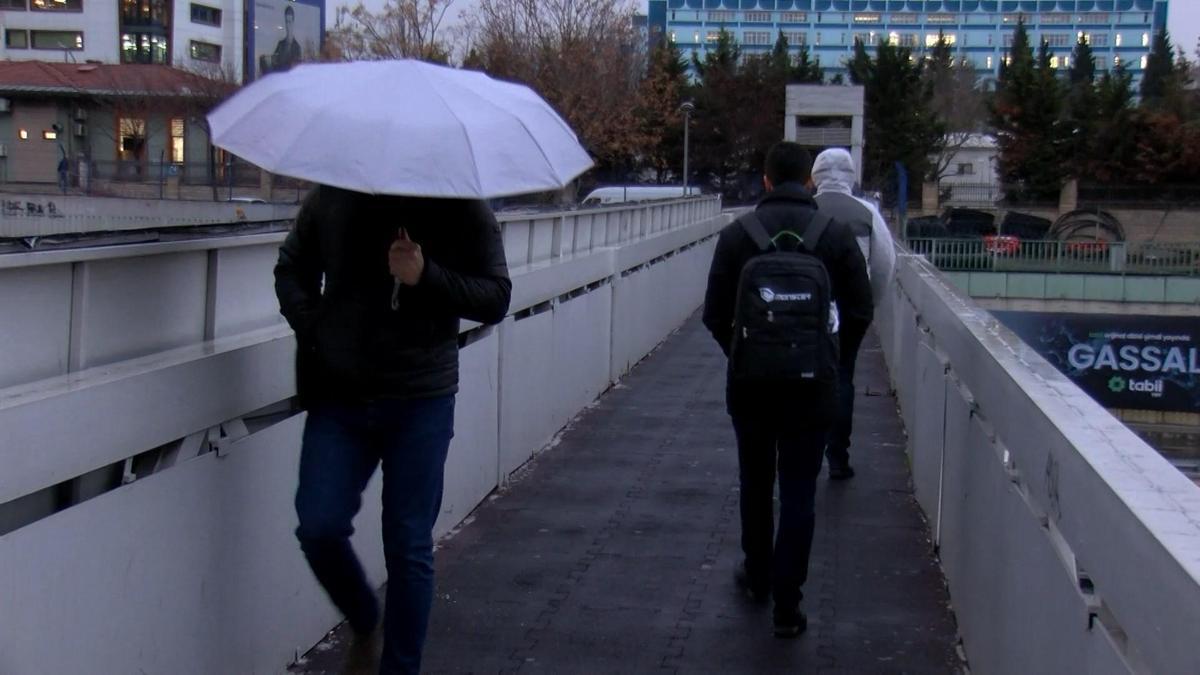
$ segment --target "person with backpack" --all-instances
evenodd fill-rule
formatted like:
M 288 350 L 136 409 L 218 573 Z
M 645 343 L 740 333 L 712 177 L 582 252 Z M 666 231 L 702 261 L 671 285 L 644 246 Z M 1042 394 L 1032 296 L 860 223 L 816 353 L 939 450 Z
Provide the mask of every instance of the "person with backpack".
M 766 158 L 764 184 L 768 192 L 753 211 L 743 215 L 720 232 L 708 280 L 703 321 L 728 358 L 726 402 L 738 443 L 743 564 L 734 576 L 739 586 L 757 603 L 773 597 L 774 634 L 779 637 L 795 637 L 805 630 L 808 621 L 799 606 L 807 571 L 815 523 L 814 498 L 828 433 L 836 408 L 838 377 L 838 331 L 851 324 L 856 327 L 870 323 L 873 309 L 866 264 L 850 229 L 822 214 L 805 187 L 813 163 L 808 152 L 793 142 L 780 142 L 771 148 Z M 773 498 L 777 472 L 781 505 L 778 532 L 774 528 Z
M 851 229 L 867 262 L 874 303 L 879 305 L 892 278 L 895 262 L 893 238 L 882 215 L 871 203 L 853 196 L 853 189 L 857 181 L 857 173 L 851 154 L 844 149 L 837 148 L 822 151 L 814 161 L 811 181 L 816 190 L 815 199 L 820 211 L 845 224 Z M 826 449 L 830 480 L 844 480 L 855 476 L 849 461 L 849 455 L 855 390 L 853 382 L 857 355 L 869 324 L 848 322 L 839 333 L 840 349 L 838 406 Z

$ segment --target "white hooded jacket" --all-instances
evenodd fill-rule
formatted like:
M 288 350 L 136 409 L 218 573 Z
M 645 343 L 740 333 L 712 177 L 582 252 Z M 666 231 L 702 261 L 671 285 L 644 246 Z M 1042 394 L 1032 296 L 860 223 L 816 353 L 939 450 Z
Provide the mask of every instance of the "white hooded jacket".
M 872 203 L 853 196 L 853 187 L 857 182 L 857 174 L 852 157 L 848 151 L 836 148 L 823 151 L 817 157 L 813 166 L 812 177 L 816 190 L 817 202 L 821 202 L 821 195 L 827 193 L 839 193 L 853 198 L 871 213 L 871 236 L 858 236 L 860 248 L 867 262 L 873 298 L 877 307 L 882 300 L 886 289 L 892 279 L 895 263 L 895 254 L 893 238 L 882 215 Z

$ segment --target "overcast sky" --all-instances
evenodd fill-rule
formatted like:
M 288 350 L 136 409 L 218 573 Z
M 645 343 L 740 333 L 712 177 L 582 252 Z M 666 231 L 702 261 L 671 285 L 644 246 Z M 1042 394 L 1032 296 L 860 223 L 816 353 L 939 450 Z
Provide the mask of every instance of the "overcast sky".
M 1168 26 L 1174 44 L 1183 46 L 1189 58 L 1195 60 L 1195 51 L 1200 32 L 1200 0 L 1171 0 Z M 447 15 L 447 23 L 455 23 L 459 14 L 474 5 L 477 0 L 454 0 Z M 336 7 L 342 5 L 352 5 L 357 3 L 343 0 L 328 0 L 327 19 L 332 22 Z M 376 10 L 384 5 L 385 0 L 363 0 L 365 5 Z M 646 5 L 643 1 L 643 12 Z

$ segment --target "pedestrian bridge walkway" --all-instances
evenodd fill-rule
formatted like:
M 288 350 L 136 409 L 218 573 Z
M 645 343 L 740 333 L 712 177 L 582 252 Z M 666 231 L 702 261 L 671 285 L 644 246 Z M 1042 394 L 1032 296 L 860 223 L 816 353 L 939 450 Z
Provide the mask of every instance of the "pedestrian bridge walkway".
M 956 629 L 943 579 L 933 555 L 929 529 L 912 494 L 901 425 L 878 343 L 870 341 L 860 357 L 854 461 L 860 473 L 852 481 L 833 483 L 821 478 L 817 500 L 818 524 L 803 607 L 810 616 L 809 630 L 794 642 L 773 639 L 769 608 L 750 604 L 735 588 L 731 573 L 740 561 L 736 446 L 724 403 L 724 357 L 695 317 L 594 406 L 574 420 L 555 445 L 535 458 L 508 486 L 486 501 L 438 551 L 436 598 L 424 665 L 427 672 L 679 673 L 958 673 Z M 355 672 L 363 657 L 344 626 L 302 659 L 290 672 L 317 675 Z
M 547 672 L 736 671 L 948 672 L 956 668 L 956 630 L 972 673 L 1200 673 L 1200 489 L 923 261 L 902 251 L 892 289 L 876 313 L 877 347 L 863 353 L 856 460 L 861 474 L 845 485 L 820 484 L 818 530 L 806 605 L 812 619 L 808 634 L 791 643 L 770 639 L 768 617 L 740 604 L 729 580 L 738 553 L 733 438 L 721 404 L 721 358 L 689 318 L 700 305 L 716 234 L 731 218 L 712 197 L 608 208 L 501 217 L 514 288 L 510 315 L 497 327 L 461 326 L 462 382 L 438 536 L 457 531 L 445 544 L 427 666 L 436 671 L 542 670 Z M 321 640 L 341 619 L 317 586 L 292 535 L 302 413 L 294 407 L 294 337 L 280 319 L 270 274 L 282 233 L 172 232 L 151 242 L 80 248 L 78 239 L 40 239 L 32 251 L 0 253 L 0 674 L 192 675 L 281 673 L 316 646 L 300 672 L 335 669 L 340 646 Z M 361 512 L 354 541 L 370 578 L 384 579 L 378 507 Z M 364 504 L 378 505 L 379 480 L 368 486 Z

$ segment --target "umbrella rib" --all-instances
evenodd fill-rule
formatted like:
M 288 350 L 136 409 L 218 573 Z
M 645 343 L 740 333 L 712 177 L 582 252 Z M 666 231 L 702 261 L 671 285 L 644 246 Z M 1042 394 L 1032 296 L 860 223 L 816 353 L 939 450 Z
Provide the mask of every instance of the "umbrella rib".
M 438 98 L 450 117 L 456 121 L 462 130 L 466 142 L 472 158 L 475 158 L 475 153 L 470 135 L 463 121 L 453 114 L 452 109 L 432 79 L 428 77 L 427 73 L 422 67 L 421 75 L 426 81 L 430 88 Z M 480 195 L 484 197 L 484 185 L 479 171 L 478 162 L 472 161 L 472 168 L 479 191 Z
M 487 99 L 483 99 L 487 104 L 499 109 L 505 113 L 510 115 L 524 130 L 542 155 L 546 165 L 555 176 L 557 182 L 557 172 L 554 164 L 539 141 L 537 135 L 532 132 L 523 119 L 519 116 L 501 108 L 491 101 Z M 549 107 L 548 101 L 543 104 Z

